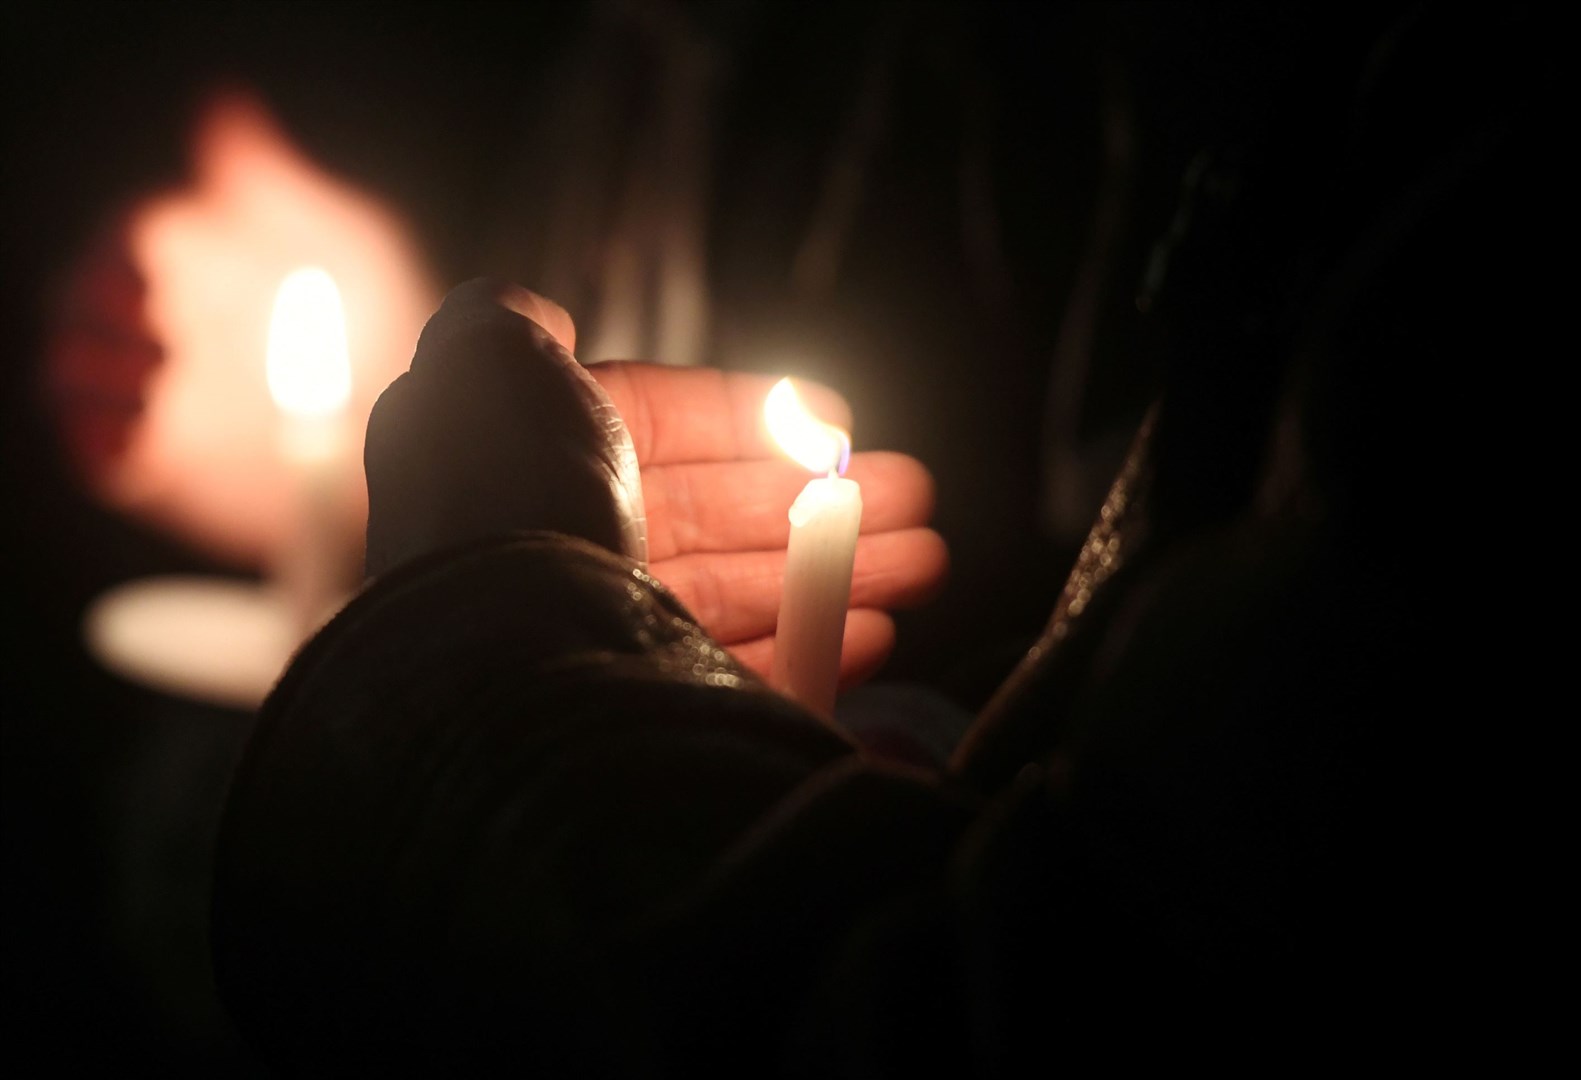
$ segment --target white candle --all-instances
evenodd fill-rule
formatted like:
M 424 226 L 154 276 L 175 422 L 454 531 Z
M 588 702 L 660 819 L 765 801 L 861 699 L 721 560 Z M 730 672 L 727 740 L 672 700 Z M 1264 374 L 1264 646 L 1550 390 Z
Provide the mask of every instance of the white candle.
M 334 281 L 323 270 L 303 269 L 288 275 L 278 290 L 269 331 L 266 367 L 270 392 L 281 413 L 280 450 L 292 480 L 291 520 L 275 560 L 273 580 L 264 588 L 220 579 L 165 577 L 128 582 L 99 597 L 84 615 L 84 633 L 91 652 L 113 671 L 159 690 L 240 709 L 253 709 L 261 702 L 300 642 L 332 613 L 348 591 L 345 481 L 351 447 L 344 428 L 351 383 L 342 308 Z
M 765 401 L 765 418 L 772 435 L 789 456 L 814 472 L 828 473 L 809 482 L 790 508 L 791 528 L 771 676 L 775 688 L 821 714 L 832 715 L 838 681 L 842 642 L 862 509 L 860 485 L 841 477 L 849 456 L 849 439 L 843 431 L 820 422 L 806 412 L 788 379 L 778 382 Z
M 274 582 L 298 629 L 303 635 L 316 629 L 343 599 L 346 586 L 342 484 L 348 450 L 343 418 L 352 389 L 343 311 L 337 287 L 328 273 L 318 268 L 302 268 L 285 277 L 277 294 L 268 338 L 267 371 L 270 393 L 281 412 L 280 447 L 293 487 L 289 526 L 274 567 Z

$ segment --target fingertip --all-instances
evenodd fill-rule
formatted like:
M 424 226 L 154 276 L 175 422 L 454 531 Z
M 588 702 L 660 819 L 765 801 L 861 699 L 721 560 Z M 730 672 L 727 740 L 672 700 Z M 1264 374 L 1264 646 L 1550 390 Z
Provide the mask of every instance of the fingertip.
M 947 579 L 949 568 L 949 552 L 943 537 L 933 530 L 924 528 L 909 528 L 890 532 L 862 535 L 858 541 L 853 579 L 853 602 L 864 605 L 874 605 L 887 609 L 908 609 L 922 606 L 937 596 Z
M 556 304 L 525 289 L 497 278 L 477 277 L 452 287 L 422 329 L 409 370 L 416 372 L 435 367 L 470 366 L 485 362 L 484 358 L 516 357 L 524 350 L 555 354 L 555 344 L 566 352 L 557 360 L 562 365 L 571 362 L 570 349 L 576 338 L 570 316 Z
M 898 455 L 905 463 L 910 475 L 910 481 L 913 486 L 913 495 L 915 510 L 922 522 L 931 521 L 935 512 L 937 503 L 937 487 L 935 479 L 925 464 L 918 459 L 907 455 Z
M 568 312 L 556 302 L 517 285 L 509 284 L 504 286 L 498 295 L 498 300 L 507 307 L 533 321 L 552 335 L 566 351 L 575 354 L 576 334 L 574 322 Z
M 932 519 L 936 506 L 936 485 L 932 474 L 920 460 L 905 454 L 889 451 L 866 451 L 853 455 L 847 476 L 863 485 L 864 500 L 869 504 L 864 513 L 863 528 L 867 531 L 886 530 L 923 526 Z
M 935 599 L 943 589 L 948 579 L 951 567 L 950 549 L 941 534 L 931 529 L 924 529 L 921 541 L 922 553 L 919 557 L 924 584 L 909 600 L 912 607 L 923 606 Z
M 841 655 L 840 690 L 847 690 L 871 678 L 883 665 L 892 653 L 896 643 L 895 621 L 885 612 L 873 609 L 859 608 L 847 612 Z

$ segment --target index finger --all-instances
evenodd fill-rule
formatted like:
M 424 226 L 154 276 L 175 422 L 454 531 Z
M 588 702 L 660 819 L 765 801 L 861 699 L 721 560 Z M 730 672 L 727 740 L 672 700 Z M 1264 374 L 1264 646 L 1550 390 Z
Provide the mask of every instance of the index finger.
M 768 433 L 762 414 L 765 397 L 778 378 L 774 376 L 725 372 L 709 368 L 685 368 L 630 361 L 609 361 L 588 366 L 587 370 L 603 388 L 628 426 L 640 465 L 647 466 L 758 459 L 782 456 Z M 796 387 L 804 403 L 820 420 L 850 430 L 851 410 L 840 394 L 817 383 L 797 379 Z

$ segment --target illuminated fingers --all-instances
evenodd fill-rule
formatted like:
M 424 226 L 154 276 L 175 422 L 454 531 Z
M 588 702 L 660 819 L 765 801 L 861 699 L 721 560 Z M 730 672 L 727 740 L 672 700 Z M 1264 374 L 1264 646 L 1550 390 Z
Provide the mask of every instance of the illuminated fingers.
M 777 458 L 781 456 L 769 437 L 762 418 L 763 402 L 777 378 L 700 368 L 679 368 L 636 362 L 613 362 L 589 366 L 589 371 L 609 395 L 630 430 L 641 466 Z M 824 421 L 849 429 L 852 415 L 844 399 L 830 389 L 814 383 L 797 382 L 806 406 Z
M 653 572 L 688 606 L 705 630 L 726 646 L 773 634 L 777 622 L 786 552 L 772 551 L 685 555 L 653 563 Z M 850 604 L 852 608 L 896 609 L 915 606 L 929 600 L 942 583 L 949 563 L 943 540 L 930 529 L 912 528 L 862 536 L 857 545 Z
M 874 674 L 889 656 L 895 645 L 895 628 L 892 618 L 882 611 L 862 608 L 848 612 L 844 632 L 841 659 L 840 684 L 842 689 L 859 684 Z M 766 636 L 728 647 L 738 660 L 764 678 L 768 677 L 772 664 L 774 637 Z
M 807 471 L 788 461 L 762 460 L 758 461 L 660 466 L 644 469 L 642 479 L 649 521 L 650 558 L 657 561 L 685 554 L 783 550 L 789 539 L 788 509 L 809 479 Z M 895 453 L 877 452 L 854 455 L 848 475 L 862 485 L 863 503 L 862 533 L 878 533 L 925 525 L 932 515 L 934 496 L 932 478 L 917 460 Z
M 518 286 L 508 285 L 501 289 L 499 299 L 505 306 L 530 319 L 549 332 L 567 352 L 574 354 L 576 339 L 575 325 L 570 315 L 558 303 Z

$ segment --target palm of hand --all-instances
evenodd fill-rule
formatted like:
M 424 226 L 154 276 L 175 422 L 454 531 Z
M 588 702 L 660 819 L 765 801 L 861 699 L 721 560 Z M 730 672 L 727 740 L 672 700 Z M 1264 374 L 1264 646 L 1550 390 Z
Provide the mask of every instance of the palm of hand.
M 773 378 L 634 363 L 611 363 L 589 368 L 626 421 L 638 454 L 647 513 L 650 569 L 691 609 L 705 629 L 756 672 L 769 671 L 789 531 L 788 510 L 809 474 L 775 452 L 761 421 L 762 404 Z M 894 645 L 894 627 L 887 610 L 923 603 L 941 584 L 948 564 L 944 542 L 926 526 L 932 511 L 932 481 L 918 461 L 896 453 L 870 452 L 854 454 L 848 475 L 862 484 L 865 503 L 842 654 L 842 683 L 849 686 L 873 673 Z M 802 384 L 803 397 L 826 421 L 849 427 L 849 408 L 826 388 Z M 569 345 L 568 321 L 548 327 Z

